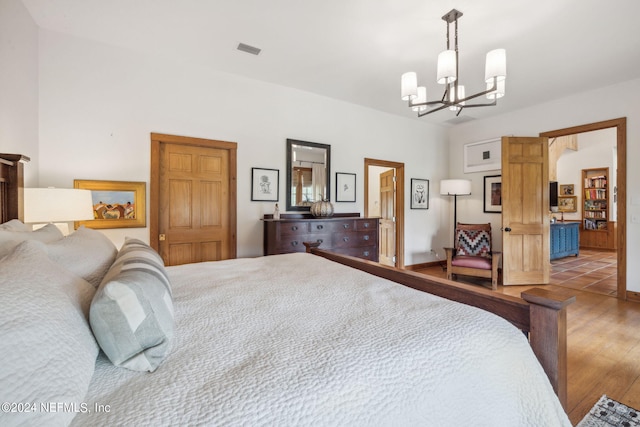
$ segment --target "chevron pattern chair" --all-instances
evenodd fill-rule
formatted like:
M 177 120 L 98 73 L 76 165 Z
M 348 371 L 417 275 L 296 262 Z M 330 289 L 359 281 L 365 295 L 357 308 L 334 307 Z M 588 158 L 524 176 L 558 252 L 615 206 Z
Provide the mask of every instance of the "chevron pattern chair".
M 501 254 L 501 252 L 492 251 L 491 246 L 491 224 L 467 224 L 457 223 L 455 233 L 455 248 L 444 248 L 447 256 L 447 279 L 454 280 L 455 275 L 461 275 L 478 277 L 491 279 L 491 286 L 492 290 L 497 290 L 498 278 L 498 270 Z

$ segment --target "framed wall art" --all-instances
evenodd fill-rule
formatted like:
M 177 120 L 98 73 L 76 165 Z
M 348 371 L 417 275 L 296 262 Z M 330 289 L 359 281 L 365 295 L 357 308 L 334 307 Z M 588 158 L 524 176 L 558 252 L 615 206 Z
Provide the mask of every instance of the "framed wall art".
M 279 198 L 279 170 L 275 169 L 253 168 L 252 169 L 251 201 L 265 201 L 278 202 Z
M 128 228 L 146 227 L 146 211 L 145 207 L 146 197 L 146 182 L 91 180 L 74 180 L 74 188 L 91 190 L 94 220 L 84 221 L 76 221 L 74 225 L 76 229 L 81 225 L 95 229 Z
M 501 169 L 501 138 L 494 138 L 488 140 L 471 143 L 464 145 L 464 173 L 468 173 Z
M 484 176 L 484 196 L 483 211 L 486 213 L 502 213 L 501 192 L 501 175 Z
M 410 209 L 429 209 L 429 180 L 423 179 L 417 179 L 411 178 L 411 202 Z
M 559 190 L 559 196 L 571 196 L 575 195 L 574 188 L 574 184 L 561 184 Z
M 577 196 L 558 196 L 558 212 L 577 212 Z
M 356 174 L 350 173 L 341 173 L 337 172 L 336 175 L 336 202 L 356 202 Z

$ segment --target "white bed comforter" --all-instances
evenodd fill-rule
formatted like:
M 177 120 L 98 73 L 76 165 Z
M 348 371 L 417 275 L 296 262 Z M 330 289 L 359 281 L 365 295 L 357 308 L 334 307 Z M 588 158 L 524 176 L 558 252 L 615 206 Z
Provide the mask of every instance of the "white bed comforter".
M 176 314 L 176 340 L 170 357 L 153 373 L 140 373 L 114 367 L 101 355 L 85 401 L 92 412 L 76 415 L 73 425 L 129 425 L 358 426 L 390 425 L 397 426 L 571 426 L 523 334 L 503 319 L 482 310 L 454 303 L 304 253 L 170 267 L 169 272 L 173 285 Z M 96 404 L 110 412 L 96 412 Z

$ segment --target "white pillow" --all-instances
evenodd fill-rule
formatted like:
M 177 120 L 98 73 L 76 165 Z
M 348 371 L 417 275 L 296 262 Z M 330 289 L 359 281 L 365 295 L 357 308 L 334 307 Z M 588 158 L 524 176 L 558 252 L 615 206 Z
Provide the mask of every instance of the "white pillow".
M 60 239 L 64 236 L 59 229 L 53 224 L 48 224 L 43 227 L 34 231 L 19 231 L 4 229 L 6 230 L 0 230 L 0 258 L 8 254 L 21 242 L 27 240 L 34 240 L 44 242 L 52 242 Z
M 9 221 L 2 224 L 0 224 L 0 230 L 17 231 L 30 231 L 29 227 L 27 226 L 19 220 L 17 219 L 13 219 Z
M 90 282 L 96 289 L 99 285 L 116 258 L 117 252 L 117 248 L 105 235 L 98 231 L 81 226 L 78 230 L 63 238 L 46 245 L 51 259 L 75 274 Z
M 12 253 L 0 261 L 0 353 L 2 361 L 0 365 L 0 402 L 31 403 L 38 404 L 52 402 L 80 406 L 86 394 L 94 369 L 98 348 L 87 321 L 88 308 L 95 290 L 88 282 L 63 269 L 48 258 L 44 243 L 35 241 L 26 241 L 19 244 Z M 76 413 L 72 411 L 46 412 L 38 406 L 34 412 L 12 413 L 0 412 L 0 425 L 68 425 Z

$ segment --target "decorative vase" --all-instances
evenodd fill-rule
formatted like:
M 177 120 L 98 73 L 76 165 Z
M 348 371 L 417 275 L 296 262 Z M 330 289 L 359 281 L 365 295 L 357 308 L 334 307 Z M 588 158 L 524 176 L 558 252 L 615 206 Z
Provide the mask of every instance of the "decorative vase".
M 334 212 L 334 208 L 332 204 L 329 200 L 322 200 L 313 203 L 310 208 L 310 213 L 315 217 L 328 217 L 332 216 Z

